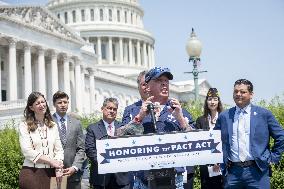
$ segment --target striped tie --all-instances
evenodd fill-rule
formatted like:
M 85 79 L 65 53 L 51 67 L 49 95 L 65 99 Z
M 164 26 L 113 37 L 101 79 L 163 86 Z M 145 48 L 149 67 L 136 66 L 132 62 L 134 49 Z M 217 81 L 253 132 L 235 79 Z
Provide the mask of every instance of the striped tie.
M 110 123 L 108 126 L 109 136 L 113 136 L 112 131 L 112 125 Z
M 63 117 L 60 119 L 61 125 L 60 125 L 62 140 L 62 144 L 65 144 L 66 142 L 66 130 L 65 119 Z

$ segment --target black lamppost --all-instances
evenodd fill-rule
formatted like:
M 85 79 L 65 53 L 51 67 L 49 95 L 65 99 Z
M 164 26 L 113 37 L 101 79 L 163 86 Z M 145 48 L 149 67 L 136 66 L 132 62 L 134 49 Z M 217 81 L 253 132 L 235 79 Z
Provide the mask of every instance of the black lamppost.
M 189 62 L 193 61 L 193 71 L 191 72 L 184 72 L 187 73 L 192 73 L 194 77 L 195 96 L 195 102 L 198 98 L 199 94 L 198 75 L 199 73 L 208 72 L 206 71 L 198 71 L 197 63 L 200 61 L 200 56 L 202 49 L 202 45 L 200 41 L 198 40 L 193 28 L 192 29 L 191 35 L 186 45 L 186 50 L 189 56 Z

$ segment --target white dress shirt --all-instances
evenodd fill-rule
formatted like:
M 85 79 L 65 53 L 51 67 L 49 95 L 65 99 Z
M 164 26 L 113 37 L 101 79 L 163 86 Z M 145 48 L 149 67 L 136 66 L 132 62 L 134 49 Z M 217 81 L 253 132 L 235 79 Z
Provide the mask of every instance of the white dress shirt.
M 231 153 L 230 160 L 234 162 L 238 162 L 242 161 L 240 160 L 239 151 L 240 153 L 239 146 L 240 146 L 239 143 L 240 136 L 239 135 L 239 127 L 238 129 L 239 123 L 239 118 L 241 110 L 238 106 L 236 106 L 236 110 L 235 112 L 233 126 L 232 130 L 231 149 Z M 246 157 L 245 161 L 249 160 L 253 160 L 253 158 L 250 151 L 250 120 L 251 108 L 251 104 L 250 104 L 242 109 L 244 111 L 243 116 L 244 116 L 245 138 L 246 147 L 245 151 L 246 153 Z

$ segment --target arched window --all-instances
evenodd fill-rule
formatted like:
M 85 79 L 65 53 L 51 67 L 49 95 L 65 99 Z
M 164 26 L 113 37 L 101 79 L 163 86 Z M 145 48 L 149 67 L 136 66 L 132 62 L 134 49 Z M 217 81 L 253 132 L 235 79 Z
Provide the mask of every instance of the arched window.
M 133 24 L 133 13 L 131 13 L 131 24 Z
M 72 12 L 72 20 L 74 24 L 76 21 L 76 11 L 74 9 Z
M 115 44 L 112 44 L 113 57 L 113 61 L 117 60 L 116 59 L 116 51 Z
M 90 9 L 91 22 L 92 21 L 94 21 L 94 9 Z
M 111 23 L 112 19 L 112 10 L 110 8 L 108 12 L 109 12 L 109 20 Z
M 102 56 L 101 54 L 102 58 L 103 59 L 107 59 L 107 53 L 106 55 L 107 51 L 106 45 L 107 44 L 103 43 L 101 45 L 101 50 Z
M 103 13 L 103 9 L 100 9 L 100 21 L 103 21 L 104 16 Z
M 126 13 L 124 15 L 125 19 L 125 23 L 127 23 L 127 11 L 123 12 Z
M 58 13 L 57 16 L 58 19 L 60 19 L 60 13 Z
M 97 44 L 93 44 L 93 48 L 96 55 L 97 53 Z
M 137 49 L 136 45 L 135 47 L 134 45 L 134 60 L 135 64 L 138 62 Z
M 68 24 L 68 16 L 66 11 L 64 14 L 65 22 L 65 24 Z
M 117 22 L 120 22 L 120 12 L 121 11 L 117 10 Z
M 83 8 L 81 11 L 81 19 L 83 23 L 85 20 L 85 10 Z

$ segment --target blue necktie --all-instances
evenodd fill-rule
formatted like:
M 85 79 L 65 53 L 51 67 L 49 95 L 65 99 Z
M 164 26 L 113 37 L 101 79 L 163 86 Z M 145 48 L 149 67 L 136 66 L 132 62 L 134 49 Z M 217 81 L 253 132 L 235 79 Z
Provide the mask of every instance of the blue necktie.
M 61 124 L 60 127 L 62 139 L 62 144 L 65 144 L 66 142 L 66 130 L 65 119 L 62 117 L 60 120 Z
M 239 159 L 243 162 L 245 161 L 247 156 L 246 149 L 246 141 L 245 124 L 245 114 L 244 110 L 240 110 L 239 112 L 238 125 L 239 144 Z

